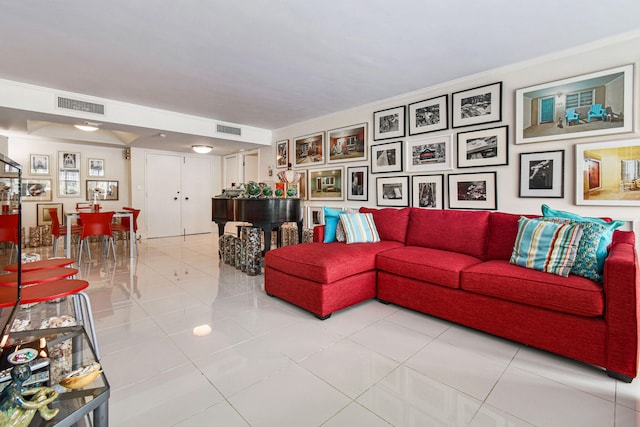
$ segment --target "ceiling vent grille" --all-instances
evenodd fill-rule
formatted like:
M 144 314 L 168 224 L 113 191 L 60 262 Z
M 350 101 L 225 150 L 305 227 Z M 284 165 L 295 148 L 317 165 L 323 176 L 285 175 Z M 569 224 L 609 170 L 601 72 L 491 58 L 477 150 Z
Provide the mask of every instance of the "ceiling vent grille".
M 236 135 L 241 136 L 241 128 L 234 127 L 223 125 L 217 124 L 217 132 L 219 133 L 223 133 Z
M 105 106 L 101 104 L 94 103 L 73 99 L 62 97 L 58 97 L 58 108 L 97 114 L 104 115 Z

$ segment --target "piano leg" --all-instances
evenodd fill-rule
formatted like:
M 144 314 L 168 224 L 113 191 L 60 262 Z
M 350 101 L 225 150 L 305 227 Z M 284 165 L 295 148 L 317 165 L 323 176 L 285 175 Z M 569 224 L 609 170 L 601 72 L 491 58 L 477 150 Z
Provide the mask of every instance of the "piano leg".
M 301 220 L 297 222 L 298 241 L 299 245 L 301 243 L 303 243 L 303 221 L 301 218 Z

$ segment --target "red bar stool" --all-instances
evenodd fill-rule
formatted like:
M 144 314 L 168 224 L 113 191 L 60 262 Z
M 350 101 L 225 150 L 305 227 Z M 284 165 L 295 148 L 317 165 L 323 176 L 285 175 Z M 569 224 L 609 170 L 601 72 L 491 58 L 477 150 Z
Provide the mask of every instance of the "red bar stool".
M 23 273 L 30 271 L 36 270 L 69 266 L 74 264 L 75 260 L 72 258 L 60 258 L 57 257 L 44 260 L 35 261 L 21 264 L 21 269 Z M 9 272 L 17 272 L 18 267 L 18 263 L 13 263 L 3 267 L 3 270 Z

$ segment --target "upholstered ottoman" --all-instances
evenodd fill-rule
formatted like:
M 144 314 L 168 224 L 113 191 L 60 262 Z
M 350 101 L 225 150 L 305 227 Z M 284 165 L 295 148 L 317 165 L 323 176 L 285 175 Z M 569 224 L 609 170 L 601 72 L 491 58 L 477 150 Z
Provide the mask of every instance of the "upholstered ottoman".
M 376 280 L 375 257 L 379 252 L 401 246 L 402 243 L 395 241 L 384 241 L 375 243 L 347 244 L 338 242 L 328 243 L 307 243 L 282 247 L 268 251 L 265 256 L 265 291 L 268 295 L 277 297 L 309 311 L 322 320 L 329 318 L 332 313 L 376 296 Z

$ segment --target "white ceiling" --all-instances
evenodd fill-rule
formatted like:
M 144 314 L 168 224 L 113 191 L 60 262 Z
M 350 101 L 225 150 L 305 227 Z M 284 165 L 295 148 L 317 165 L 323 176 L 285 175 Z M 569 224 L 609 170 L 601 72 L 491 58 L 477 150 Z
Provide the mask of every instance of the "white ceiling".
M 297 122 L 566 49 L 640 28 L 640 0 L 525 1 L 509 0 L 326 0 L 322 1 L 296 0 L 132 0 L 35 1 L 0 0 L 0 78 L 267 129 L 276 129 Z M 26 127 L 26 119 L 57 121 L 51 117 L 31 117 L 24 112 L 0 110 L 0 126 Z M 142 134 L 131 146 L 162 145 L 170 150 L 171 138 L 159 141 L 156 130 L 126 129 L 117 130 Z M 191 141 L 187 134 L 181 144 Z

